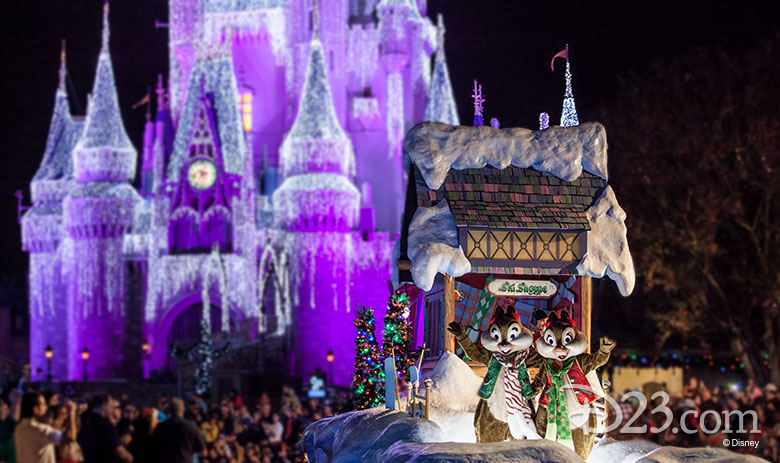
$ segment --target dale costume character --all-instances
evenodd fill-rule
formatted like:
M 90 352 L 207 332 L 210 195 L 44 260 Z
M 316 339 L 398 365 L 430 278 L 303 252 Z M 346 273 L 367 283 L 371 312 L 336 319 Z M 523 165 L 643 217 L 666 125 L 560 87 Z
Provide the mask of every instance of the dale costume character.
M 531 362 L 535 367 L 541 361 L 531 348 L 533 338 L 531 332 L 523 326 L 514 307 L 504 309 L 499 309 L 480 338 L 482 346 L 477 346 L 469 337 L 464 326 L 456 322 L 449 324 L 448 331 L 455 335 L 459 344 L 469 358 L 487 366 L 488 370 L 479 392 L 480 400 L 475 413 L 474 423 L 477 443 L 500 442 L 511 438 L 518 439 L 542 439 L 536 431 L 533 419 L 533 410 L 527 400 L 533 396 L 530 379 L 525 364 Z
M 536 418 L 537 432 L 547 439 L 556 441 L 571 448 L 583 459 L 587 459 L 592 449 L 596 433 L 598 416 L 594 407 L 594 401 L 603 394 L 595 371 L 607 362 L 616 343 L 608 337 L 601 337 L 598 353 L 586 354 L 587 342 L 584 334 L 576 329 L 573 320 L 565 313 L 559 318 L 555 313 L 551 313 L 540 339 L 536 340 L 536 351 L 542 358 L 542 365 L 534 380 L 533 386 L 534 392 L 541 391 Z

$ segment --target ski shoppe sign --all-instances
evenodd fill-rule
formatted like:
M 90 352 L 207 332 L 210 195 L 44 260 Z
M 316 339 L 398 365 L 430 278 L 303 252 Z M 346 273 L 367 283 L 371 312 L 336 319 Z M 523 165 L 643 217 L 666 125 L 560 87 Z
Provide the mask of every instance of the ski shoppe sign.
M 557 293 L 557 286 L 553 283 L 549 281 L 539 280 L 522 280 L 494 279 L 489 284 L 487 289 L 491 293 L 497 296 L 546 298 L 551 297 Z

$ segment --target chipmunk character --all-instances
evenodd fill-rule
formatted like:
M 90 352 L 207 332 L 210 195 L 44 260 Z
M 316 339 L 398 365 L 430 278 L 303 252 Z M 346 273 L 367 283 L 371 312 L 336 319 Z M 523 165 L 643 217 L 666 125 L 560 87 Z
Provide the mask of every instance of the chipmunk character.
M 517 439 L 541 439 L 534 426 L 533 411 L 527 400 L 533 395 L 528 373 L 525 365 L 531 352 L 532 333 L 523 326 L 514 307 L 511 306 L 504 310 L 499 309 L 480 338 L 483 347 L 478 346 L 469 338 L 463 325 L 456 322 L 451 323 L 448 329 L 456 338 L 468 357 L 489 367 L 479 392 L 480 400 L 475 413 L 474 424 L 478 443 L 493 442 L 500 442 L 513 437 Z M 534 352 L 533 358 L 540 360 Z
M 599 351 L 593 354 L 584 354 L 588 344 L 584 334 L 576 330 L 573 320 L 565 313 L 560 318 L 552 312 L 542 332 L 542 336 L 536 342 L 537 353 L 542 357 L 542 366 L 535 378 L 533 386 L 534 391 L 541 391 L 536 419 L 537 431 L 547 439 L 558 441 L 572 449 L 583 459 L 587 459 L 593 446 L 597 424 L 597 416 L 592 404 L 603 392 L 599 385 L 595 370 L 607 363 L 611 351 L 616 345 L 614 341 L 606 337 L 601 337 Z

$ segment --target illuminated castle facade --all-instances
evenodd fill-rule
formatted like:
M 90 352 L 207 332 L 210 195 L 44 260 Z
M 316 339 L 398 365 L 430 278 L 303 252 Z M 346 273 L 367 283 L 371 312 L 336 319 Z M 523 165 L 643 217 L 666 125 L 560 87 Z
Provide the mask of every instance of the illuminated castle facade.
M 312 0 L 170 0 L 168 85 L 157 84 L 156 117 L 147 121 L 141 147 L 133 146 L 123 127 L 111 61 L 108 7 L 104 16 L 102 46 L 85 117 L 73 117 L 68 106 L 64 52 L 46 151 L 31 185 L 33 205 L 22 220 L 23 246 L 30 256 L 31 363 L 34 379 L 44 379 L 46 346 L 57 353 L 51 369 L 54 380 L 97 379 L 138 377 L 152 370 L 169 370 L 168 345 L 195 340 L 201 320 L 208 320 L 215 337 L 229 339 L 236 353 L 245 347 L 262 354 L 249 367 L 306 376 L 319 367 L 327 371 L 327 351 L 334 352 L 333 376 L 337 385 L 350 383 L 354 352 L 353 311 L 359 303 L 383 311 L 388 295 L 393 245 L 399 230 L 406 188 L 402 147 L 405 130 L 424 119 L 458 124 L 443 49 L 443 25 L 435 26 L 426 16 L 426 0 L 323 0 L 318 8 Z

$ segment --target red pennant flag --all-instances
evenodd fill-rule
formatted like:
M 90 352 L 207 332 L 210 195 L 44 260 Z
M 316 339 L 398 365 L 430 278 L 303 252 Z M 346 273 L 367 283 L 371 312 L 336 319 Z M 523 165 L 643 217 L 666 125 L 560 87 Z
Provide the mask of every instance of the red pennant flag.
M 140 106 L 141 106 L 150 102 L 150 94 L 148 91 L 147 94 L 140 100 L 134 104 L 132 105 L 131 109 L 134 110 Z
M 567 44 L 565 49 L 561 51 L 554 55 L 551 61 L 551 70 L 554 71 L 554 62 L 556 58 L 564 58 L 567 62 L 568 60 L 568 44 Z

